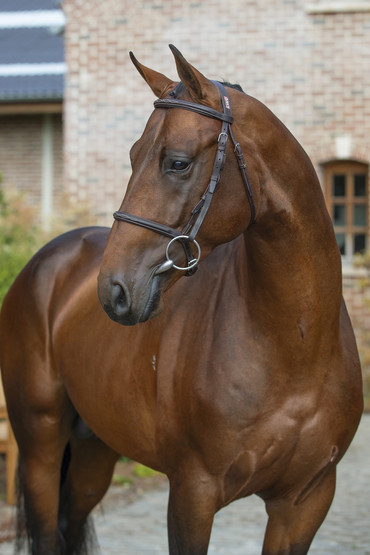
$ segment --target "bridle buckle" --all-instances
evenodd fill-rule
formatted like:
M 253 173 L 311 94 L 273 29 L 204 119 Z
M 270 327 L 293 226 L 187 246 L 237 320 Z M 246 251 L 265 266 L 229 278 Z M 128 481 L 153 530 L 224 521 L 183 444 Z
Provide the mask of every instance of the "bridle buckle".
M 221 137 L 224 136 L 225 136 L 225 140 L 229 139 L 228 138 L 228 133 L 224 132 L 220 132 L 219 136 L 218 137 L 218 141 L 219 143 L 221 141 Z

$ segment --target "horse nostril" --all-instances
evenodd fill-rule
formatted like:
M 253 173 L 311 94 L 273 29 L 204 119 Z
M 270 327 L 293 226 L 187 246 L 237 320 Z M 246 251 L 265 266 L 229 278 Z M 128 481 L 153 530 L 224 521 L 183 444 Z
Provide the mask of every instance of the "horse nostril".
M 123 282 L 114 281 L 112 285 L 111 296 L 112 307 L 114 311 L 117 316 L 121 316 L 125 314 L 129 311 L 130 305 L 130 297 L 126 286 Z

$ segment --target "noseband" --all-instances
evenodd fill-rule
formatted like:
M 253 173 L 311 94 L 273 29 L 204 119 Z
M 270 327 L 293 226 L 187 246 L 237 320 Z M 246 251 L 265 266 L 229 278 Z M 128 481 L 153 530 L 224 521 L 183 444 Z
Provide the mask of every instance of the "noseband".
M 212 108 L 177 98 L 165 99 L 157 99 L 154 103 L 154 108 L 180 108 L 195 112 L 201 115 L 222 121 L 222 127 L 219 135 L 217 152 L 210 181 L 202 197 L 192 211 L 189 221 L 181 232 L 173 228 L 161 224 L 151 220 L 132 215 L 126 212 L 116 211 L 113 215 L 115 219 L 143 227 L 149 230 L 162 234 L 170 239 L 166 249 L 166 261 L 156 269 L 155 274 L 160 274 L 172 268 L 187 272 L 185 275 L 194 275 L 201 255 L 201 248 L 195 238 L 205 218 L 210 206 L 214 192 L 220 180 L 226 157 L 226 148 L 229 135 L 234 145 L 234 150 L 245 187 L 251 210 L 250 224 L 255 220 L 255 209 L 252 191 L 246 170 L 245 160 L 239 144 L 235 139 L 232 129 L 233 119 L 229 96 L 226 89 L 221 83 L 214 81 L 220 92 L 222 113 Z M 187 260 L 187 267 L 176 266 L 170 256 L 170 246 L 178 240 L 183 247 Z M 189 244 L 195 245 L 197 252 L 195 256 Z M 176 95 L 176 89 L 171 95 Z

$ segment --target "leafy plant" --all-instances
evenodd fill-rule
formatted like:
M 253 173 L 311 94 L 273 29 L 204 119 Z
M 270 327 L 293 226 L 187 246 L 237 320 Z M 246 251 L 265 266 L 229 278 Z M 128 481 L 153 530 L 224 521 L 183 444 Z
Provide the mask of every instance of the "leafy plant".
M 129 477 L 118 474 L 114 474 L 112 478 L 112 484 L 119 486 L 123 486 L 128 487 L 132 485 L 133 483 L 133 479 Z
M 28 204 L 24 195 L 17 193 L 6 191 L 2 188 L 2 178 L 0 173 L 0 307 L 7 291 L 20 271 L 39 248 L 53 237 L 75 227 L 95 224 L 95 219 L 89 210 L 88 202 L 81 207 L 73 202 L 65 195 L 61 195 L 58 200 L 53 217 L 49 223 L 50 230 L 47 232 L 42 230 L 39 219 L 38 211 Z
M 145 478 L 155 476 L 153 475 L 159 474 L 154 470 L 146 466 L 139 463 L 137 463 L 134 468 L 134 473 L 137 477 L 141 478 Z
M 11 195 L 5 193 L 1 186 L 1 174 L 0 176 L 0 306 L 7 291 L 19 272 L 42 243 L 44 238 L 36 221 L 35 215 L 31 207 L 27 206 L 21 195 L 17 194 Z

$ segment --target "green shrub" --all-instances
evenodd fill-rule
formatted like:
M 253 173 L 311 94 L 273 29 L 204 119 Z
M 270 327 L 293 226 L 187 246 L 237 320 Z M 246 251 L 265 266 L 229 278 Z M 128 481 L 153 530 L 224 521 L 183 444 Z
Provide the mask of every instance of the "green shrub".
M 6 293 L 14 280 L 20 271 L 43 242 L 43 236 L 36 222 L 36 219 L 32 209 L 26 205 L 21 195 L 6 195 L 1 186 L 1 174 L 0 177 L 0 307 Z
M 118 474 L 113 474 L 112 481 L 113 484 L 117 486 L 123 486 L 127 487 L 132 485 L 133 483 L 133 479 L 129 477 Z
M 72 201 L 66 196 L 59 196 L 53 217 L 49 223 L 50 230 L 46 232 L 42 231 L 38 218 L 38 211 L 30 206 L 21 194 L 5 192 L 1 184 L 2 179 L 0 173 L 0 307 L 7 291 L 20 271 L 39 248 L 53 237 L 75 227 L 92 225 L 96 223 L 95 218 L 89 209 L 88 203 L 84 203 L 82 207 Z
M 134 468 L 134 475 L 140 478 L 144 478 L 151 477 L 157 474 L 157 471 L 154 470 L 146 466 L 139 463 L 137 463 Z

